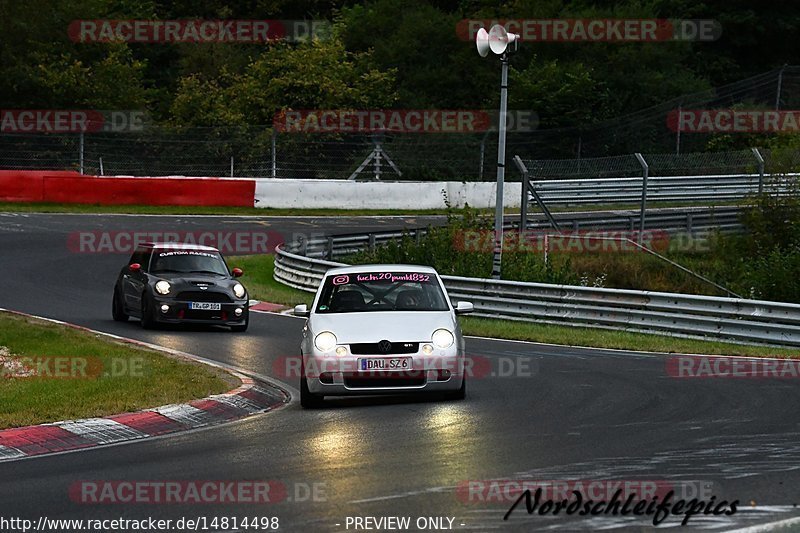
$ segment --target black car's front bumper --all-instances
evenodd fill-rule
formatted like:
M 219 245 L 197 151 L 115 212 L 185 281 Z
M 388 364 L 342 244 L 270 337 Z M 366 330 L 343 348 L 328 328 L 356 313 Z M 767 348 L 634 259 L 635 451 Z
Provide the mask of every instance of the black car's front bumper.
M 155 321 L 161 323 L 183 323 L 206 324 L 232 326 L 243 325 L 247 323 L 249 311 L 248 300 L 237 300 L 232 303 L 219 303 L 220 310 L 201 310 L 191 309 L 191 302 L 169 298 L 153 297 L 152 317 Z M 169 306 L 166 311 L 162 310 L 163 305 Z M 241 315 L 236 314 L 237 309 L 241 309 Z

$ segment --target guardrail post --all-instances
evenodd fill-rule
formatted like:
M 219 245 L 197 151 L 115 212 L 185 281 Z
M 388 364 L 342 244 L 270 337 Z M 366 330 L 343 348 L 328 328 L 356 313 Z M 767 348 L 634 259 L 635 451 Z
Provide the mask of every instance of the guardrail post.
M 637 239 L 637 243 L 641 245 L 645 226 L 646 203 L 647 197 L 648 181 L 649 167 L 642 154 L 637 152 L 635 156 L 639 162 L 642 168 L 642 190 L 641 205 L 640 218 L 639 233 Z
M 326 255 L 328 261 L 332 260 L 333 256 L 333 238 L 334 237 L 331 236 L 327 237 L 326 251 Z
M 758 149 L 754 147 L 752 151 L 758 163 L 759 171 L 758 193 L 760 196 L 763 192 L 763 184 L 764 178 L 765 162 L 762 155 Z
M 690 212 L 688 212 L 686 218 L 687 233 L 692 233 L 693 229 L 693 214 Z
M 309 255 L 308 254 L 308 243 L 306 239 L 302 236 L 298 237 L 300 255 L 305 256 Z
M 375 233 L 370 233 L 368 237 L 368 242 L 369 250 L 370 252 L 374 252 L 376 247 Z

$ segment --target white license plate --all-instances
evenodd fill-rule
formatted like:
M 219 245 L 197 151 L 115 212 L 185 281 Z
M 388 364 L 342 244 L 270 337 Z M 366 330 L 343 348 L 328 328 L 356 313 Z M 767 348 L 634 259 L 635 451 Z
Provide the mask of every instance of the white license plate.
M 197 302 L 190 302 L 190 310 L 205 310 L 214 311 L 221 310 L 221 303 Z
M 400 358 L 362 358 L 358 360 L 359 370 L 362 371 L 393 371 L 411 370 L 413 367 L 412 358 L 408 357 L 404 357 Z

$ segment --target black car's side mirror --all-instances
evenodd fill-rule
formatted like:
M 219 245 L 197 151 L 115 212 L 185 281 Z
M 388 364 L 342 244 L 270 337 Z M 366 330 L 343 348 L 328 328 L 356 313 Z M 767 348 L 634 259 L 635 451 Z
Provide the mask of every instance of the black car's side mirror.
M 129 265 L 129 268 L 130 272 L 135 273 L 141 271 L 141 265 L 138 263 L 133 263 Z
M 232 275 L 235 277 L 241 277 L 244 273 L 242 269 L 238 268 L 233 268 L 232 271 Z

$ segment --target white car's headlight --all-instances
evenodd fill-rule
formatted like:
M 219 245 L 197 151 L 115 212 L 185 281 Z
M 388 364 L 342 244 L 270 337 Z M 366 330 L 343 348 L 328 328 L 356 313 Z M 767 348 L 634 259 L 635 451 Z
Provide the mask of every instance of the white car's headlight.
M 171 287 L 170 283 L 164 280 L 159 280 L 155 285 L 155 289 L 159 294 L 163 295 L 167 295 L 170 291 Z
M 244 287 L 240 283 L 236 283 L 233 287 L 233 291 L 236 297 L 239 298 L 243 298 L 246 292 Z
M 323 352 L 326 352 L 332 349 L 337 344 L 337 340 L 335 335 L 328 331 L 324 331 L 317 335 L 314 340 L 314 343 L 317 349 Z
M 451 346 L 454 342 L 454 338 L 453 334 L 449 331 L 445 329 L 439 329 L 433 332 L 432 341 L 437 347 L 442 348 L 447 348 Z

